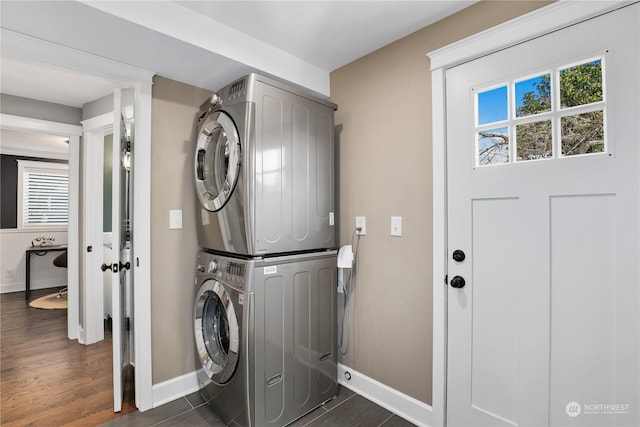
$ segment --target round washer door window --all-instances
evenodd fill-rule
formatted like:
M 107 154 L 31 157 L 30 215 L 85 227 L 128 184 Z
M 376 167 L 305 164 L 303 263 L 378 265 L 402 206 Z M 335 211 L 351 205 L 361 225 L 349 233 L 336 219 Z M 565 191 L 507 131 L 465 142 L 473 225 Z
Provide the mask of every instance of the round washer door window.
M 202 285 L 196 297 L 195 308 L 195 336 L 197 349 L 204 371 L 212 381 L 218 384 L 223 384 L 229 381 L 235 371 L 238 362 L 239 342 L 239 327 L 232 300 L 222 284 L 215 280 L 207 280 Z
M 229 199 L 236 185 L 239 174 L 241 158 L 241 150 L 238 132 L 232 119 L 224 111 L 215 111 L 204 118 L 203 122 L 198 129 L 195 160 L 195 179 L 197 195 L 203 207 L 210 211 L 214 212 L 223 208 Z

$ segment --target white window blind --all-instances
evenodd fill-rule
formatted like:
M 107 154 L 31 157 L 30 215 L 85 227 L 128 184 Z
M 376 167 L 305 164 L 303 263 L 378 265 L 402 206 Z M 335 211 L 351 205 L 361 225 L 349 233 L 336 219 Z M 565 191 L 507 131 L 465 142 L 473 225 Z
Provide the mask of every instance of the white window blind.
M 66 226 L 68 222 L 68 209 L 69 189 L 68 166 L 64 164 L 28 161 L 19 161 L 19 193 L 19 217 L 22 227 L 53 226 Z

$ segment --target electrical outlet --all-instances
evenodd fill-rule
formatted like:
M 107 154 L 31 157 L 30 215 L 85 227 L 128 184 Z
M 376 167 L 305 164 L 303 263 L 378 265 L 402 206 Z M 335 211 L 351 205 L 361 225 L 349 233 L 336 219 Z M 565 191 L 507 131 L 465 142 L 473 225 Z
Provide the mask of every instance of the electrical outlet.
M 356 229 L 360 229 L 361 230 L 356 230 L 356 234 L 361 236 L 366 235 L 366 220 L 364 216 L 356 216 L 355 221 L 356 225 Z
M 6 279 L 10 279 L 14 278 L 15 274 L 15 271 L 13 270 L 6 270 L 5 273 L 5 277 Z

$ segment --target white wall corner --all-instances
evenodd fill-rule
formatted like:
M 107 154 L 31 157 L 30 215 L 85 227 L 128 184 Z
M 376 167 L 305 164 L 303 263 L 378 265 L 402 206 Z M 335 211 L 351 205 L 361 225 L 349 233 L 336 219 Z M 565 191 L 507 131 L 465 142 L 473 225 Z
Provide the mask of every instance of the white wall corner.
M 349 367 L 339 363 L 338 366 L 338 380 L 339 384 L 353 391 L 412 423 L 421 426 L 432 426 L 432 408 L 427 404 L 394 389 Z M 350 379 L 346 380 L 345 373 L 350 373 Z
M 170 379 L 152 386 L 153 403 L 152 407 L 154 408 L 188 395 L 199 390 L 200 388 L 197 370 L 189 373 Z

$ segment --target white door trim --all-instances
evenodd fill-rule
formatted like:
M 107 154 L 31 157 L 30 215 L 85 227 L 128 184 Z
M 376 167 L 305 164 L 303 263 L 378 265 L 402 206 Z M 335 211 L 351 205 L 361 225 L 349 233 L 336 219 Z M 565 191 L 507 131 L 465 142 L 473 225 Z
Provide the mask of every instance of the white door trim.
M 69 262 L 67 272 L 67 282 L 69 306 L 67 316 L 67 333 L 69 339 L 77 339 L 79 332 L 79 306 L 78 302 L 79 288 L 79 201 L 80 161 L 79 154 L 80 138 L 83 129 L 77 125 L 43 120 L 6 114 L 0 114 L 0 128 L 4 129 L 39 133 L 67 137 L 69 138 L 68 166 L 69 164 L 69 199 L 68 240 L 67 249 Z
M 115 87 L 134 87 L 136 91 L 135 100 L 136 125 L 135 129 L 134 162 L 134 190 L 137 195 L 134 203 L 133 220 L 136 225 L 134 232 L 133 265 L 134 291 L 135 340 L 133 345 L 135 353 L 135 383 L 136 405 L 140 411 L 152 409 L 151 307 L 150 264 L 150 201 L 151 183 L 150 179 L 151 127 L 151 91 L 153 72 L 85 52 L 5 29 L 1 29 L 2 47 L 4 56 L 31 62 L 44 63 L 107 79 L 113 82 Z
M 446 388 L 447 310 L 446 287 L 444 280 L 447 270 L 447 225 L 446 134 L 445 74 L 447 69 L 497 51 L 594 17 L 632 3 L 632 1 L 604 1 L 600 2 L 557 2 L 427 54 L 431 62 L 432 93 L 433 183 L 433 334 L 433 377 L 432 392 L 433 426 L 446 426 Z
M 99 270 L 98 266 L 102 264 L 104 259 L 103 234 L 103 191 L 85 191 L 83 201 L 83 249 L 91 245 L 92 251 L 84 250 L 82 254 L 83 266 L 83 297 L 79 304 L 83 306 L 79 342 L 88 345 L 104 340 L 104 293 L 103 286 L 105 273 Z M 104 138 L 111 130 L 113 126 L 113 112 L 82 121 L 84 133 L 83 138 L 83 186 L 87 189 L 103 189 L 104 165 Z

